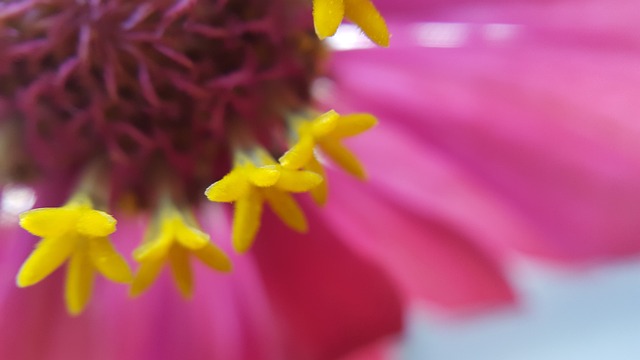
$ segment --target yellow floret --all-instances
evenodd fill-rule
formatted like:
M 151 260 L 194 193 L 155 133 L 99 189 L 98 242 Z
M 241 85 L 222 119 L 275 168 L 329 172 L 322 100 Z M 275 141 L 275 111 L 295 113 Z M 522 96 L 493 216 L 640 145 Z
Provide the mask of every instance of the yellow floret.
M 251 157 L 240 153 L 231 172 L 208 188 L 205 194 L 210 201 L 217 202 L 233 202 L 235 205 L 232 235 L 232 242 L 235 250 L 240 253 L 244 253 L 251 247 L 260 225 L 263 206 L 265 201 L 281 220 L 292 229 L 301 232 L 306 232 L 308 227 L 305 216 L 291 193 L 300 193 L 309 191 L 319 185 L 323 180 L 322 176 L 312 172 L 285 168 L 278 163 L 268 154 L 262 150 L 256 150 Z
M 313 14 L 315 30 L 319 38 L 322 39 L 329 37 L 335 34 L 344 17 L 346 17 L 361 28 L 365 35 L 375 43 L 381 46 L 388 47 L 390 36 L 385 21 L 371 1 L 367 0 L 313 0 Z
M 33 234 L 42 238 L 21 268 L 17 276 L 17 286 L 24 287 L 33 285 L 44 279 L 68 260 L 65 296 L 68 311 L 74 315 L 81 313 L 90 299 L 96 270 L 112 281 L 126 283 L 132 281 L 132 274 L 126 261 L 118 254 L 107 237 L 116 230 L 116 220 L 109 214 L 94 209 L 90 199 L 83 197 L 76 197 L 63 207 L 34 209 L 20 215 L 20 226 Z
M 341 116 L 335 110 L 331 110 L 310 121 L 299 119 L 295 120 L 294 127 L 297 139 L 291 149 L 279 159 L 279 163 L 286 169 L 305 169 L 326 177 L 324 169 L 314 155 L 314 149 L 317 147 L 336 164 L 347 172 L 360 179 L 366 179 L 366 172 L 357 157 L 342 144 L 343 139 L 363 133 L 377 124 L 377 120 L 374 116 L 364 113 Z M 327 200 L 327 186 L 326 181 L 310 192 L 317 203 L 322 204 Z
M 132 296 L 138 296 L 151 286 L 164 266 L 168 262 L 171 268 L 173 277 L 182 295 L 187 298 L 191 297 L 193 290 L 193 277 L 190 262 L 190 255 L 194 256 L 210 268 L 223 272 L 230 272 L 232 267 L 230 260 L 222 250 L 210 242 L 209 235 L 201 231 L 192 215 L 185 211 L 180 211 L 170 206 L 165 206 L 160 212 L 148 232 L 144 243 L 134 251 L 134 259 L 141 264 L 134 278 L 130 292 Z

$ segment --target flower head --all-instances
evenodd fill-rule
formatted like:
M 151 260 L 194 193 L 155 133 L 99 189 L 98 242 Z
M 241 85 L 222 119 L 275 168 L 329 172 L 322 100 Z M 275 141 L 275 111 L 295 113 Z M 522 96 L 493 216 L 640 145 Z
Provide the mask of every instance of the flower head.
M 4 122 L 14 130 L 24 161 L 23 168 L 31 168 L 36 177 L 64 173 L 80 173 L 99 164 L 106 181 L 94 179 L 84 182 L 106 195 L 104 206 L 147 211 L 155 214 L 146 238 L 133 256 L 142 265 L 133 283 L 132 294 L 138 294 L 152 284 L 165 261 L 169 261 L 182 294 L 191 295 L 192 281 L 187 259 L 189 252 L 220 271 L 231 269 L 225 255 L 199 230 L 190 213 L 200 205 L 205 185 L 228 171 L 227 155 L 233 157 L 233 169 L 205 192 L 212 202 L 235 202 L 233 245 L 238 252 L 247 252 L 258 231 L 263 203 L 267 203 L 295 231 L 307 232 L 307 221 L 291 193 L 307 192 L 321 185 L 325 174 L 283 165 L 273 160 L 285 152 L 287 132 L 294 131 L 288 121 L 292 114 L 311 109 L 310 87 L 313 80 L 320 75 L 324 49 L 311 32 L 310 7 L 304 2 L 281 0 L 266 3 L 254 0 L 224 2 L 204 1 L 52 1 L 14 1 L 0 7 L 0 47 L 5 55 L 0 64 L 0 75 Z M 48 233 L 32 259 L 52 256 L 51 260 L 29 260 L 20 275 L 19 285 L 33 284 L 55 269 L 74 250 L 76 240 L 90 236 L 80 232 L 56 252 L 45 251 L 60 238 Z M 26 215 L 23 226 L 32 233 L 36 214 L 40 222 L 57 221 L 64 215 L 66 223 L 82 226 L 99 212 L 77 213 L 69 205 L 57 210 L 40 209 Z M 362 7 L 356 4 L 348 14 Z M 107 238 L 93 234 L 91 238 Z
M 0 184 L 26 183 L 36 186 L 38 199 L 48 199 L 51 194 L 71 194 L 66 203 L 38 201 L 41 205 L 20 215 L 20 227 L 42 240 L 20 257 L 23 263 L 17 274 L 17 286 L 56 290 L 56 270 L 66 266 L 65 302 L 69 314 L 100 313 L 113 302 L 109 283 L 94 280 L 97 272 L 113 282 L 128 284 L 130 296 L 142 299 L 124 299 L 132 307 L 158 295 L 148 294 L 163 290 L 162 269 L 169 268 L 180 295 L 198 304 L 197 289 L 209 290 L 211 278 L 199 287 L 199 264 L 208 268 L 213 279 L 233 279 L 231 293 L 246 286 L 252 297 L 264 299 L 261 282 L 255 280 L 253 255 L 237 258 L 252 249 L 256 239 L 278 247 L 271 236 L 260 236 L 260 228 L 274 221 L 263 207 L 267 205 L 288 228 L 281 236 L 292 239 L 291 232 L 312 233 L 320 228 L 306 217 L 297 194 L 310 192 L 319 203 L 327 202 L 326 171 L 312 152 L 316 146 L 343 168 L 364 179 L 364 170 L 339 141 L 364 130 L 347 133 L 338 129 L 350 125 L 349 116 L 326 115 L 318 116 L 311 89 L 315 79 L 326 74 L 324 63 L 328 51 L 314 32 L 313 24 L 340 23 L 345 16 L 360 26 L 374 42 L 386 47 L 389 35 L 384 21 L 370 1 L 346 1 L 340 14 L 327 12 L 324 4 L 298 0 L 199 0 L 79 1 L 71 0 L 13 0 L 0 4 L 0 141 Z M 335 284 L 352 283 L 344 293 L 344 299 L 365 298 L 368 292 L 381 294 L 380 300 L 366 300 L 372 304 L 383 303 L 388 309 L 382 316 L 366 316 L 365 323 L 341 316 L 350 332 L 361 334 L 348 341 L 331 335 L 307 336 L 306 342 L 332 342 L 321 351 L 334 356 L 399 328 L 399 298 L 383 275 L 377 284 L 358 283 L 325 273 Z M 226 231 L 224 214 L 218 210 L 211 219 L 201 216 L 224 205 L 211 205 L 205 199 L 235 205 L 231 231 Z M 304 302 L 323 313 L 333 312 L 328 295 L 315 296 Z M 325 257 L 332 260 L 332 270 L 362 265 L 361 259 Z M 116 223 L 129 230 L 140 216 L 149 218 L 143 235 L 116 228 Z M 309 268 L 301 267 L 294 273 L 316 272 L 326 261 Z M 362 271 L 348 271 L 359 276 L 381 271 L 364 266 Z M 130 256 L 121 256 L 118 248 L 131 248 L 137 243 Z M 318 31 L 321 38 L 331 35 L 322 24 Z M 345 248 L 327 245 L 332 252 L 345 253 Z M 269 296 L 270 307 L 276 308 L 276 295 Z M 364 323 L 378 324 L 361 333 Z M 229 254 L 227 241 L 239 255 Z M 363 313 L 374 314 L 375 308 L 363 308 Z M 131 272 L 127 257 L 137 264 Z M 7 336 L 0 334 L 1 349 Z M 265 272 L 279 272 L 271 265 Z M 313 251 L 320 256 L 325 248 Z M 33 302 L 31 308 L 45 306 Z

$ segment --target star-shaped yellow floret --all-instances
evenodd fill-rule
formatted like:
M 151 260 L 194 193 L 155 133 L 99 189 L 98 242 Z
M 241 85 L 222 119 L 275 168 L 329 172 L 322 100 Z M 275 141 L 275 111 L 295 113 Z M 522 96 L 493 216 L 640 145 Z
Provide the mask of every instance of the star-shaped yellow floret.
M 17 286 L 24 287 L 34 285 L 48 276 L 68 259 L 65 296 L 68 311 L 75 315 L 81 313 L 90 299 L 96 270 L 112 281 L 126 283 L 132 281 L 132 274 L 126 261 L 115 250 L 107 237 L 116 230 L 116 220 L 109 214 L 93 209 L 91 202 L 87 199 L 76 199 L 61 208 L 41 208 L 28 211 L 20 215 L 20 226 L 29 232 L 42 238 L 21 268 L 17 276 Z
M 294 131 L 298 141 L 278 160 L 284 169 L 305 169 L 317 173 L 326 178 L 324 169 L 314 155 L 314 150 L 316 146 L 335 163 L 347 172 L 360 179 L 366 179 L 366 172 L 357 157 L 342 144 L 343 139 L 357 135 L 368 130 L 377 124 L 377 119 L 370 114 L 362 113 L 342 116 L 332 109 L 311 121 L 301 120 L 294 121 Z M 317 203 L 322 204 L 326 201 L 327 193 L 327 186 L 326 181 L 310 192 Z
M 181 212 L 174 208 L 165 208 L 160 213 L 149 231 L 144 243 L 134 251 L 134 259 L 141 264 L 134 278 L 130 292 L 132 296 L 138 296 L 153 284 L 165 264 L 169 261 L 174 279 L 182 295 L 189 299 L 193 292 L 193 277 L 190 262 L 190 254 L 193 255 L 210 268 L 223 272 L 231 272 L 232 265 L 226 254 L 219 248 L 210 242 L 210 236 L 199 229 L 193 216 L 186 211 Z
M 320 184 L 324 179 L 315 172 L 288 169 L 283 167 L 264 151 L 257 151 L 253 159 L 244 155 L 239 155 L 231 172 L 208 188 L 205 194 L 210 201 L 217 202 L 233 202 L 235 206 L 233 223 L 232 242 L 235 250 L 240 253 L 246 252 L 252 244 L 260 225 L 262 210 L 265 201 L 281 220 L 292 229 L 301 232 L 306 232 L 308 227 L 305 216 L 296 201 L 290 193 L 296 193 L 307 192 Z
M 389 45 L 389 40 L 390 36 L 385 22 L 383 18 L 370 0 L 313 0 L 313 16 L 316 33 L 321 40 L 335 34 L 344 17 L 346 17 L 362 29 L 365 35 L 376 44 L 386 47 Z

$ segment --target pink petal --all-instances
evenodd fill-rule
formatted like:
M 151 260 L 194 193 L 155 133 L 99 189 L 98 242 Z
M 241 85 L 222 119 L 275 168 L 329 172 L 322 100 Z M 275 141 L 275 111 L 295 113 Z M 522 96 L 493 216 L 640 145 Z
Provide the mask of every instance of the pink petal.
M 640 211 L 640 134 L 637 86 L 640 82 L 637 52 L 626 51 L 618 44 L 614 47 L 587 45 L 580 39 L 559 44 L 551 37 L 528 37 L 527 28 L 520 28 L 508 38 L 498 43 L 474 35 L 452 49 L 407 48 L 393 52 L 370 51 L 366 60 L 357 52 L 337 54 L 334 71 L 338 82 L 336 98 L 359 110 L 366 109 L 380 116 L 382 122 L 394 122 L 439 150 L 454 164 L 468 173 L 499 201 L 503 201 L 514 209 L 513 213 L 534 226 L 543 239 L 506 239 L 511 246 L 537 255 L 557 260 L 590 261 L 635 253 L 640 250 L 638 215 Z M 490 219 L 486 219 L 489 224 L 500 225 Z
M 402 201 L 387 198 L 388 194 L 362 185 L 343 175 L 332 173 L 330 177 L 331 200 L 323 213 L 329 223 L 345 236 L 353 247 L 375 259 L 391 272 L 395 279 L 414 300 L 425 300 L 431 305 L 450 314 L 478 310 L 513 302 L 514 296 L 496 260 L 482 250 L 473 239 L 474 233 L 465 233 L 466 219 L 461 218 L 458 224 L 439 214 L 416 213 L 401 205 Z M 470 217 L 478 215 L 469 213 Z
M 407 22 L 409 20 L 497 23 L 524 23 L 532 25 L 537 24 L 548 26 L 558 26 L 566 29 L 579 27 L 588 28 L 594 25 L 598 28 L 637 28 L 640 15 L 637 11 L 638 3 L 633 0 L 552 0 L 548 1 L 526 0 L 489 0 L 485 1 L 453 0 L 374 0 L 376 6 L 386 18 Z
M 108 348 L 100 337 L 93 336 L 91 315 L 73 319 L 67 315 L 63 300 L 63 282 L 64 270 L 59 270 L 43 282 L 35 286 L 19 290 L 15 284 L 15 274 L 35 243 L 32 235 L 22 233 L 21 229 L 17 237 L 2 239 L 12 252 L 11 261 L 1 264 L 0 273 L 4 274 L 0 287 L 0 359 L 81 359 L 90 357 L 93 353 L 100 354 Z M 6 281 L 5 274 L 11 281 Z
M 340 360 L 386 360 L 395 359 L 394 355 L 397 351 L 399 339 L 387 338 L 365 347 L 360 348 L 352 352 L 345 356 L 340 358 Z
M 269 211 L 264 218 L 260 234 L 255 246 L 254 252 L 275 311 L 280 318 L 283 335 L 293 340 L 286 358 L 299 359 L 332 359 L 370 342 L 400 331 L 402 324 L 401 302 L 396 290 L 386 274 L 371 263 L 350 250 L 343 242 L 343 234 L 329 227 L 313 215 L 308 216 L 310 231 L 308 235 L 300 235 L 287 228 Z

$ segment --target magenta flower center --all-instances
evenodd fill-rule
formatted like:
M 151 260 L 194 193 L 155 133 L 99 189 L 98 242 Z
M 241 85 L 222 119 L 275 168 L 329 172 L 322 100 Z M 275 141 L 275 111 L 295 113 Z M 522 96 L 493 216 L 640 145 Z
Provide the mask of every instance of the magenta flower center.
M 273 148 L 284 135 L 286 115 L 308 107 L 310 82 L 317 76 L 322 49 L 313 31 L 309 5 L 304 2 L 283 0 L 229 0 L 225 1 L 161 0 L 134 1 L 128 0 L 48 0 L 14 0 L 0 5 L 0 117 L 5 125 L 13 129 L 25 158 L 19 169 L 29 168 L 44 176 L 49 172 L 82 170 L 90 162 L 105 157 L 118 189 L 144 195 L 140 189 L 148 186 L 160 172 L 172 174 L 183 189 L 195 189 L 189 196 L 200 197 L 205 186 L 229 170 L 228 159 L 238 133 L 250 136 L 266 148 Z

